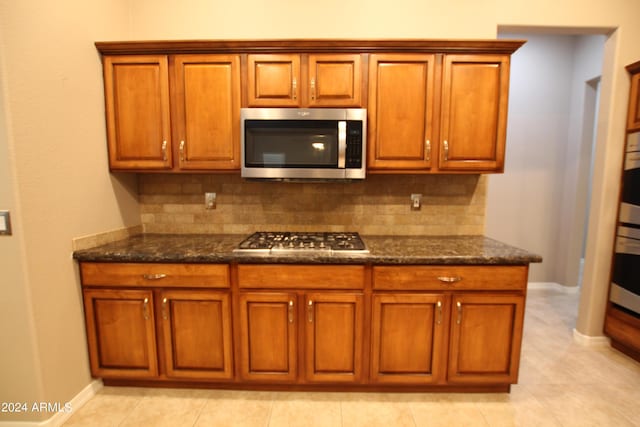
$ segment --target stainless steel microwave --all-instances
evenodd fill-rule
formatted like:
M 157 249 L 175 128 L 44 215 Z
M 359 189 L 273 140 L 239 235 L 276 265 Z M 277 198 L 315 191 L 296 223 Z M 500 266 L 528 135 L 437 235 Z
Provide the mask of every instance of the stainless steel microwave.
M 366 109 L 313 108 L 309 109 L 285 108 L 242 108 L 241 113 L 241 177 L 248 178 L 284 180 L 342 180 L 364 179 L 366 167 Z

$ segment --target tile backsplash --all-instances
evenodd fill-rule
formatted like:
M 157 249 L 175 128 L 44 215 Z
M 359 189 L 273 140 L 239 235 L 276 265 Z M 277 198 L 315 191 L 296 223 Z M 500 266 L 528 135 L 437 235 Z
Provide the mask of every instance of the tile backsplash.
M 148 233 L 230 233 L 247 234 L 259 230 L 306 231 L 355 231 L 370 235 L 408 235 L 483 234 L 487 180 L 486 176 L 476 175 L 369 175 L 363 182 L 345 183 L 291 183 L 246 181 L 235 175 L 196 175 L 140 174 L 139 179 L 139 192 L 143 230 Z M 212 210 L 205 210 L 204 192 L 217 192 L 217 208 Z M 422 193 L 422 208 L 417 211 L 411 210 L 411 193 Z

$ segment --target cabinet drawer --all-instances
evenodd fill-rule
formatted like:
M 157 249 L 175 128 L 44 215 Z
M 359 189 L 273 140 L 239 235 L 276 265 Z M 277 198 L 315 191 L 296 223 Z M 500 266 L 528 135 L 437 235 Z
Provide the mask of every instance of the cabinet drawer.
M 460 290 L 509 290 L 524 289 L 527 283 L 528 267 L 524 266 L 376 266 L 373 270 L 373 289 L 384 290 L 445 290 L 449 289 Z
M 281 288 L 288 289 L 292 288 L 301 289 L 321 288 L 326 289 L 362 289 L 364 285 L 365 270 L 363 266 L 308 265 L 238 265 L 238 282 L 240 288 Z
M 180 286 L 216 288 L 229 288 L 229 265 L 217 264 L 161 264 L 139 263 L 81 263 L 81 277 L 83 286 L 142 286 L 157 287 Z

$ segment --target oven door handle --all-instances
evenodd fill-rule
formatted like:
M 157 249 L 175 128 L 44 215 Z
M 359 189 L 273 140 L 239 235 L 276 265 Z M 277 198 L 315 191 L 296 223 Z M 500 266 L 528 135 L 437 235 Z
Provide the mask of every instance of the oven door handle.
M 346 166 L 346 139 L 347 125 L 346 121 L 338 121 L 338 168 L 343 170 Z

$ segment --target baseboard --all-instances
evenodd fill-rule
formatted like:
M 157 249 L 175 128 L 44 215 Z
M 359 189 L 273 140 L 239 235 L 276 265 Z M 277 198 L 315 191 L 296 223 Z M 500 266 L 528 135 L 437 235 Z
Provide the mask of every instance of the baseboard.
M 102 380 L 94 380 L 82 390 L 69 402 L 71 409 L 69 412 L 58 412 L 48 419 L 44 421 L 37 422 L 33 421 L 0 421 L 0 427 L 58 427 L 62 425 L 79 409 L 96 394 L 99 390 L 103 388 L 103 384 Z
M 529 282 L 527 288 L 530 290 L 552 290 L 562 292 L 568 294 L 575 294 L 580 292 L 580 288 L 576 286 L 565 286 L 555 282 Z
M 573 331 L 573 339 L 576 343 L 586 347 L 608 347 L 611 345 L 609 337 L 604 336 L 591 336 L 585 335 L 581 333 L 574 328 Z

